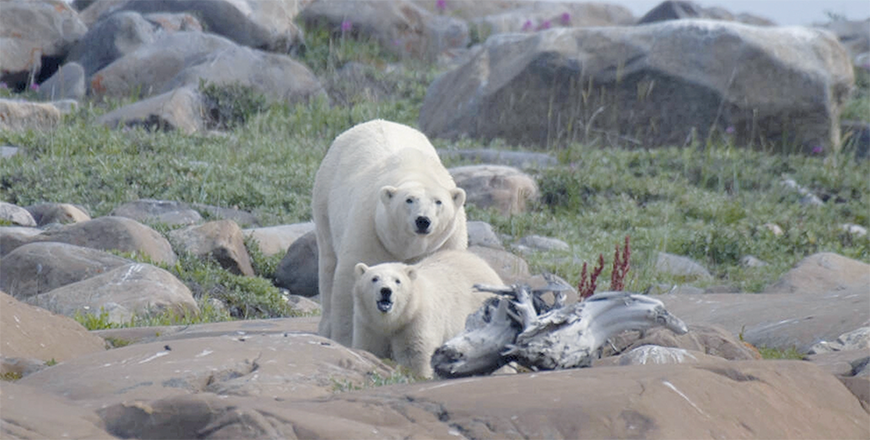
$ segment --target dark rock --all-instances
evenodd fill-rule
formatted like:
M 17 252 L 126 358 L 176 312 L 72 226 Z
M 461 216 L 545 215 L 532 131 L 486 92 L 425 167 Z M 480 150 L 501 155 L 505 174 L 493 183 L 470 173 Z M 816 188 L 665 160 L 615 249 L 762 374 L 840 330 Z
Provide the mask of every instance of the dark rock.
M 278 265 L 275 275 L 275 285 L 289 290 L 291 294 L 307 297 L 317 296 L 319 292 L 318 279 L 318 252 L 315 231 L 311 230 L 295 240 L 289 247 L 286 253 Z

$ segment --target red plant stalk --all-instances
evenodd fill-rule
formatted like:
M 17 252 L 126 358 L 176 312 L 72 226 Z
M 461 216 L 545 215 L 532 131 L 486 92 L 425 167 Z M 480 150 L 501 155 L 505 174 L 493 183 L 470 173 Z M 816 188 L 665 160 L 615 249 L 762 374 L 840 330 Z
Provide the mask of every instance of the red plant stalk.
M 621 256 L 618 245 L 615 246 L 615 254 L 611 276 L 611 290 L 616 291 L 620 291 L 624 290 L 627 274 L 630 269 L 630 251 L 629 236 L 625 236 L 625 246 Z

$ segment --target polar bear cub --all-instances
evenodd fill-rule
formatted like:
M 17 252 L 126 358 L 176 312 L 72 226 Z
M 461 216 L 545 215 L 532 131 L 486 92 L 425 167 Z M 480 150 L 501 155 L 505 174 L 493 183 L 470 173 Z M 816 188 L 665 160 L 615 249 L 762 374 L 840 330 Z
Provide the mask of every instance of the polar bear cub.
M 354 307 L 351 293 L 354 283 L 354 266 L 360 262 L 371 265 L 394 261 L 412 263 L 440 249 L 465 249 L 468 241 L 464 205 L 467 194 L 457 187 L 425 135 L 410 127 L 381 120 L 374 120 L 356 126 L 338 136 L 330 147 L 315 177 L 312 206 L 319 256 L 318 271 L 322 310 L 318 333 L 345 345 L 352 344 Z
M 385 263 L 370 267 L 363 263 L 355 265 L 353 347 L 367 350 L 380 357 L 390 357 L 420 377 L 432 377 L 431 356 L 437 348 L 463 330 L 467 316 L 475 311 L 493 294 L 475 291 L 473 284 L 503 285 L 499 275 L 481 258 L 465 250 L 444 250 L 436 253 L 414 265 L 399 263 Z

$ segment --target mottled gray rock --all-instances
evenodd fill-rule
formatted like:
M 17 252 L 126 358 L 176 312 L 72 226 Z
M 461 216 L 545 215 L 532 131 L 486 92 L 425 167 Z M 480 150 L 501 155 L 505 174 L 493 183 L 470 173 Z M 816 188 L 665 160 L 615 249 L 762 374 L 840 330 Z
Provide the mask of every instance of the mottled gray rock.
M 197 211 L 190 208 L 188 204 L 182 202 L 150 199 L 142 199 L 125 203 L 118 206 L 113 209 L 110 215 L 128 218 L 144 223 L 161 223 L 169 226 L 190 225 L 199 223 L 203 220 L 201 216 Z
M 23 303 L 4 293 L 0 292 L 0 344 L 0 356 L 11 358 L 34 358 L 46 362 L 53 359 L 57 362 L 62 362 L 88 354 L 104 351 L 106 347 L 103 339 L 88 332 L 82 325 L 70 318 L 54 314 L 44 309 Z
M 35 227 L 37 224 L 31 214 L 25 209 L 16 205 L 0 201 L 0 220 L 4 220 L 12 223 L 13 224 L 25 227 Z
M 83 98 L 86 94 L 85 79 L 85 73 L 83 67 L 79 64 L 75 62 L 69 62 L 64 65 L 52 76 L 41 84 L 37 94 L 40 99 L 52 101 L 63 99 L 69 99 L 78 100 Z
M 867 352 L 870 350 L 870 327 L 863 327 L 841 335 L 834 341 L 822 341 L 812 346 L 807 353 L 811 354 L 818 354 L 839 351 L 848 351 L 855 350 Z
M 650 330 L 645 332 L 631 331 L 624 332 L 611 339 L 611 343 L 602 350 L 602 356 L 604 357 L 627 352 L 643 346 L 655 346 L 685 349 L 728 360 L 755 360 L 761 358 L 759 352 L 742 341 L 736 336 L 720 326 L 703 324 L 691 324 L 687 334 L 681 335 L 659 328 Z
M 100 18 L 119 11 L 136 11 L 145 15 L 155 13 L 188 13 L 197 17 L 208 32 L 223 36 L 241 45 L 273 52 L 288 53 L 302 42 L 302 33 L 295 23 L 295 18 L 307 1 L 287 0 L 272 0 L 268 1 L 250 0 L 189 0 L 185 1 L 165 0 L 124 0 L 109 2 L 104 0 L 93 4 L 82 12 L 82 19 L 87 23 L 91 23 Z
M 665 295 L 657 297 L 664 302 L 667 310 L 688 324 L 718 325 L 735 336 L 742 334 L 744 340 L 756 346 L 784 349 L 795 348 L 801 352 L 807 352 L 811 346 L 821 341 L 832 341 L 844 333 L 870 325 L 870 314 L 856 312 L 870 310 L 870 292 L 865 284 L 834 291 L 811 293 L 720 294 L 686 295 Z
M 203 204 L 201 203 L 193 203 L 189 206 L 201 213 L 205 218 L 213 220 L 222 219 L 235 221 L 241 227 L 253 227 L 259 225 L 259 220 L 256 215 L 249 212 L 237 209 Z
M 5 234 L 0 232 L 0 256 L 4 256 L 16 248 L 29 242 L 48 241 L 60 242 L 102 250 L 115 250 L 142 254 L 154 261 L 173 265 L 177 258 L 167 240 L 154 230 L 131 219 L 122 217 L 106 216 L 79 223 L 64 226 L 34 235 L 28 235 L 19 233 Z
M 37 224 L 37 226 L 42 227 L 54 223 L 62 224 L 77 223 L 91 220 L 90 216 L 83 207 L 65 203 L 41 203 L 24 207 L 30 213 Z
M 835 34 L 839 40 L 846 48 L 855 60 L 859 55 L 870 52 L 870 18 L 861 21 L 857 20 L 833 20 L 823 25 L 818 26 Z
M 484 41 L 491 35 L 507 33 L 533 32 L 562 27 L 628 26 L 634 23 L 635 18 L 629 9 L 621 5 L 598 2 L 538 2 L 528 2 L 526 6 L 496 14 L 487 15 L 473 19 L 469 25 L 476 30 L 479 41 Z
M 570 246 L 565 242 L 555 238 L 536 235 L 530 235 L 522 238 L 516 242 L 516 246 L 523 251 L 566 251 L 570 250 Z
M 283 253 L 286 254 L 288 249 L 297 239 L 314 230 L 314 224 L 311 222 L 246 229 L 243 230 L 244 235 L 251 238 L 256 241 L 261 252 L 266 256 L 270 256 Z
M 288 295 L 288 302 L 295 311 L 307 315 L 319 315 L 321 312 L 321 305 L 318 303 L 306 297 L 298 295 Z
M 768 19 L 744 13 L 735 15 L 724 9 L 716 7 L 705 8 L 694 2 L 688 1 L 664 1 L 641 17 L 636 23 L 639 25 L 663 21 L 683 19 L 707 19 L 733 21 L 737 21 L 749 24 L 763 26 L 773 26 L 776 24 Z
M 132 263 L 109 270 L 102 274 L 54 289 L 26 299 L 28 303 L 42 307 L 52 312 L 72 317 L 78 314 L 90 314 L 98 316 L 106 312 L 108 322 L 117 324 L 129 323 L 134 316 L 144 317 L 156 315 L 170 310 L 180 316 L 199 313 L 198 306 L 189 289 L 171 273 L 152 265 L 137 263 Z
M 57 59 L 65 56 L 70 46 L 83 36 L 88 30 L 75 11 L 64 2 L 35 1 L 25 0 L 10 0 L 2 2 L 0 16 L 0 27 L 3 31 L 0 37 L 0 65 L 2 69 L 0 80 L 12 85 L 26 85 L 30 78 L 31 73 L 40 74 L 44 57 Z
M 479 246 L 488 247 L 496 249 L 502 249 L 504 248 L 499 237 L 497 235 L 490 224 L 482 221 L 467 221 L 467 229 L 469 237 L 469 246 Z
M 55 394 L 42 391 L 36 388 L 3 381 L 0 396 L 0 407 L 4 408 L 0 421 L 0 437 L 19 439 L 59 439 L 63 438 L 78 439 L 115 439 L 118 438 L 106 432 L 104 423 L 92 409 L 84 409 L 75 403 Z
M 832 253 L 818 253 L 805 258 L 773 284 L 764 290 L 765 293 L 822 293 L 846 289 L 850 286 L 862 286 L 866 289 L 870 284 L 870 265 L 865 263 Z
M 307 297 L 311 297 L 319 294 L 318 277 L 318 252 L 315 231 L 311 230 L 295 240 L 289 247 L 276 269 L 274 285 L 287 289 L 292 294 Z
M 343 22 L 348 22 L 351 26 L 349 37 L 363 36 L 378 41 L 385 50 L 404 58 L 412 58 L 434 61 L 440 54 L 448 49 L 466 47 L 469 42 L 469 33 L 467 24 L 463 21 L 448 16 L 434 15 L 406 0 L 386 2 L 374 0 L 315 0 L 302 11 L 299 18 L 313 27 L 324 22 L 332 32 L 339 33 Z
M 756 257 L 751 255 L 748 255 L 741 258 L 740 261 L 741 266 L 748 268 L 764 267 L 769 265 L 766 261 L 761 260 Z
M 671 347 L 663 347 L 655 345 L 642 345 L 618 356 L 614 361 L 617 366 L 642 365 L 688 364 L 695 364 L 703 362 L 708 363 L 714 363 L 723 360 L 700 352 Z
M 526 211 L 527 205 L 537 200 L 538 194 L 537 183 L 532 177 L 516 168 L 498 165 L 471 165 L 451 168 L 448 170 L 458 186 L 465 190 L 467 194 L 466 203 L 472 204 L 483 209 L 493 207 L 503 215 L 507 215 L 521 213 Z
M 3 269 L 0 278 L 0 289 L 19 299 L 27 298 L 65 285 L 74 283 L 106 272 L 117 267 L 131 263 L 131 261 L 100 250 L 56 242 L 34 242 L 19 247 L 0 259 L 0 265 Z
M 97 122 L 113 128 L 136 127 L 140 126 L 150 131 L 164 131 L 179 130 L 187 134 L 204 131 L 207 125 L 204 109 L 203 99 L 200 93 L 193 87 L 182 87 L 171 91 L 118 108 L 97 118 Z
M 143 18 L 139 13 L 121 11 L 105 17 L 94 24 L 80 41 L 71 49 L 68 60 L 77 62 L 83 67 L 87 77 L 89 77 L 112 62 L 135 50 L 142 45 L 153 43 L 158 27 Z
M 0 374 L 7 380 L 6 378 L 13 377 L 21 378 L 41 370 L 47 367 L 46 361 L 34 358 L 26 357 L 8 357 L 0 355 Z
M 675 20 L 647 25 L 628 27 L 562 28 L 527 34 L 500 34 L 489 38 L 468 62 L 438 77 L 429 87 L 420 111 L 419 126 L 427 136 L 454 139 L 465 136 L 485 140 L 500 138 L 514 144 L 550 147 L 572 141 L 648 147 L 691 144 L 729 132 L 737 145 L 755 145 L 759 142 L 798 145 L 808 153 L 817 147 L 830 148 L 841 141 L 837 119 L 854 82 L 854 73 L 847 52 L 831 33 L 803 27 L 756 27 L 733 22 L 705 20 Z
M 655 266 L 655 270 L 658 272 L 688 279 L 711 279 L 712 275 L 702 266 L 688 257 L 680 256 L 662 252 L 658 252 Z
M 38 130 L 48 130 L 52 129 L 58 125 L 61 119 L 61 112 L 57 107 L 49 103 L 34 103 L 30 102 L 6 99 L 0 99 L 0 130 L 20 131 L 29 129 Z
M 144 97 L 163 94 L 185 86 L 198 87 L 201 81 L 219 85 L 240 84 L 262 94 L 271 102 L 284 102 L 293 104 L 307 101 L 312 98 L 325 98 L 325 93 L 319 81 L 307 67 L 287 56 L 265 52 L 238 45 L 217 35 L 185 31 L 159 34 L 153 43 L 141 46 L 136 50 L 122 57 L 94 74 L 91 80 L 91 93 L 96 96 L 127 97 L 137 91 Z
M 186 251 L 200 258 L 213 260 L 232 273 L 239 275 L 254 276 L 254 271 L 245 245 L 243 232 L 233 220 L 218 220 L 175 230 L 170 232 L 169 237 L 179 246 Z
M 5 145 L 0 147 L 0 158 L 6 159 L 11 157 L 19 153 L 20 149 L 19 147 Z
M 143 18 L 165 30 L 170 32 L 181 31 L 188 31 L 203 32 L 203 28 L 201 23 L 194 15 L 187 13 L 169 13 L 160 12 L 156 13 L 148 13 L 143 15 Z

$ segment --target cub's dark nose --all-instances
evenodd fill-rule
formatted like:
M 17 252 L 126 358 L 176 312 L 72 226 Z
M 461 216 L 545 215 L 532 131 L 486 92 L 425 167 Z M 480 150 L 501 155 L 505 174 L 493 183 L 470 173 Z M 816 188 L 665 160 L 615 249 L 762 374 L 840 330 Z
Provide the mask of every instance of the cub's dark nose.
M 415 223 L 418 233 L 427 233 L 431 224 L 430 218 L 422 216 L 416 217 Z
M 391 295 L 392 292 L 390 288 L 384 287 L 380 289 L 380 293 L 383 299 L 389 299 Z

